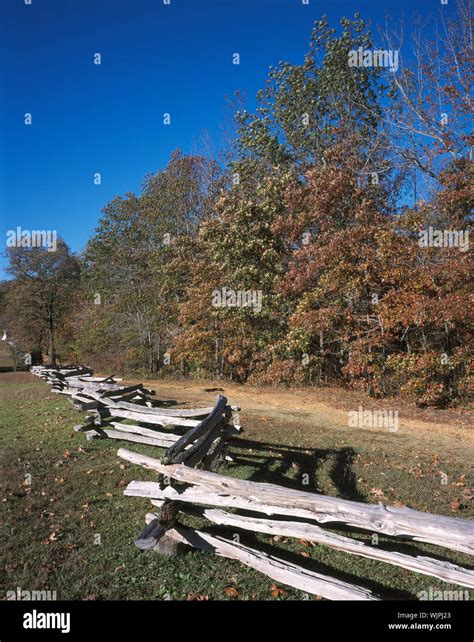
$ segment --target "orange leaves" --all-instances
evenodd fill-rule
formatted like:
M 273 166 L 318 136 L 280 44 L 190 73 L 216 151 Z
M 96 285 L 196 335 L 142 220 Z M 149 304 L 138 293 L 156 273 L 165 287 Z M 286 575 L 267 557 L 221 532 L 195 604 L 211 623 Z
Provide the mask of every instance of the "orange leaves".
M 272 584 L 271 589 L 271 595 L 275 598 L 283 597 L 287 595 L 286 591 L 278 587 L 274 584 Z

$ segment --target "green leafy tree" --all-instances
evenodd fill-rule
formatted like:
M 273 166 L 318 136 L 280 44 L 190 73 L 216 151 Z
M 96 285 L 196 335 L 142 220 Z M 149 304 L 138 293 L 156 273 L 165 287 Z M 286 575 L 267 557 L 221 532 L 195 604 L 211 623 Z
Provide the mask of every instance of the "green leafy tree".
M 349 54 L 351 50 L 370 48 L 372 44 L 371 35 L 357 13 L 353 20 L 345 18 L 341 19 L 341 33 L 330 26 L 326 17 L 316 21 L 311 35 L 309 49 L 303 64 L 299 65 L 281 62 L 271 70 L 265 87 L 258 94 L 260 104 L 255 115 L 241 110 L 236 116 L 240 125 L 236 145 L 240 157 L 264 160 L 270 166 L 288 164 L 299 167 L 302 172 L 309 166 L 323 162 L 324 154 L 328 147 L 345 138 L 348 132 L 361 149 L 366 149 L 366 158 L 376 135 L 381 115 L 380 96 L 386 87 L 382 81 L 380 69 L 375 67 L 353 67 L 349 65 Z
M 168 166 L 157 174 L 146 176 L 140 195 L 128 194 L 124 197 L 117 197 L 104 208 L 100 225 L 85 250 L 84 295 L 84 317 L 79 341 L 82 354 L 88 354 L 95 363 L 113 362 L 118 366 L 155 372 L 164 365 L 164 355 L 171 349 L 177 324 L 178 305 L 185 287 L 186 269 L 190 270 L 192 266 L 180 265 L 177 259 L 182 249 L 180 239 L 195 236 L 199 222 L 206 212 L 217 171 L 215 165 L 203 158 L 183 155 L 178 151 L 173 154 Z
M 80 260 L 71 253 L 67 245 L 59 238 L 55 252 L 41 247 L 8 247 L 9 264 L 8 271 L 12 278 L 6 295 L 12 331 L 24 347 L 25 352 L 42 345 L 47 350 L 51 363 L 56 366 L 57 358 L 56 342 L 58 338 L 70 338 L 68 316 L 73 312 L 80 279 Z

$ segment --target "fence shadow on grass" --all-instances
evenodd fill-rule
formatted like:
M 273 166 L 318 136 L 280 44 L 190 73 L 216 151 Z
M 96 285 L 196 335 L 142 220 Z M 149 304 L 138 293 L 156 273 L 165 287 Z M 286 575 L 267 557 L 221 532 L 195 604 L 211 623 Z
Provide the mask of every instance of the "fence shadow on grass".
M 240 542 L 244 545 L 263 552 L 297 566 L 303 566 L 306 570 L 311 571 L 353 584 L 365 587 L 384 600 L 411 600 L 416 599 L 416 595 L 404 589 L 393 588 L 373 579 L 358 575 L 347 570 L 337 568 L 314 557 L 306 557 L 302 558 L 301 553 L 288 549 L 284 542 L 278 546 L 273 542 L 267 542 L 263 538 L 249 531 L 239 531 L 240 537 Z M 218 526 L 207 522 L 200 530 L 215 536 L 220 536 L 232 540 L 235 536 L 236 530 L 225 526 Z M 186 548 L 181 548 L 182 554 L 192 554 L 194 549 Z M 253 515 L 247 511 L 241 511 L 242 514 Z M 272 519 L 279 520 L 274 515 Z
M 329 460 L 333 460 L 330 472 L 330 477 L 337 490 L 337 495 L 342 498 L 362 502 L 367 502 L 367 496 L 358 489 L 356 476 L 352 468 L 353 462 L 357 453 L 352 447 L 345 447 L 338 449 L 322 449 L 301 447 L 239 438 L 232 442 L 232 455 L 236 464 L 253 468 L 250 480 L 277 484 L 289 488 L 312 491 L 318 490 L 318 474 L 323 464 Z

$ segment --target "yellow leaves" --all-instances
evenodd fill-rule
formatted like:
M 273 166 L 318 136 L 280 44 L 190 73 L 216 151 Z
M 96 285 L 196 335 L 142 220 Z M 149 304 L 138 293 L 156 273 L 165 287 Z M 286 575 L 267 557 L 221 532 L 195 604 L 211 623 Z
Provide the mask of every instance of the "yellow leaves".
M 50 543 L 58 541 L 60 537 L 60 533 L 55 531 L 51 532 L 47 539 L 46 539 L 44 543 Z
M 378 488 L 372 488 L 371 490 L 370 488 L 370 493 L 377 501 L 381 501 L 386 499 L 385 495 L 382 489 Z

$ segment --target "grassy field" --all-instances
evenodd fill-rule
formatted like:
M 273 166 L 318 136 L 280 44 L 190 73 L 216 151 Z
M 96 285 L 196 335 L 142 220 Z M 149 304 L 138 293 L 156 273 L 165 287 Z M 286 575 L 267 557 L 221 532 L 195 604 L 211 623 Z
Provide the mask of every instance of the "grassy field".
M 88 599 L 267 600 L 318 599 L 274 582 L 236 562 L 195 551 L 171 558 L 161 558 L 155 553 L 142 553 L 131 543 L 144 525 L 144 515 L 152 508 L 147 500 L 122 496 L 126 484 L 133 479 L 153 480 L 153 473 L 120 461 L 115 453 L 120 445 L 159 457 L 161 449 L 109 440 L 88 441 L 72 429 L 85 415 L 74 410 L 66 399 L 50 393 L 48 386 L 28 373 L 0 373 L 0 428 L 2 504 L 1 578 L 0 590 L 55 590 L 59 599 Z M 329 422 L 323 410 L 271 409 L 255 396 L 252 403 L 237 399 L 225 389 L 230 401 L 243 405 L 241 416 L 245 431 L 233 448 L 236 461 L 222 471 L 231 476 L 301 488 L 302 474 L 309 474 L 310 490 L 366 502 L 380 501 L 453 516 L 473 517 L 470 498 L 470 474 L 468 463 L 474 461 L 469 429 L 405 430 L 396 433 L 348 428 L 338 421 Z M 268 551 L 311 569 L 367 586 L 386 598 L 415 599 L 420 590 L 454 590 L 462 588 L 375 561 L 355 557 L 303 541 L 242 533 L 241 542 L 251 545 L 256 543 Z M 472 568 L 470 557 L 419 543 L 396 544 L 380 535 L 378 545 L 409 553 L 429 554 Z M 199 398 L 209 404 L 217 393 L 198 384 L 191 386 L 165 384 L 156 396 L 192 402 Z M 354 533 L 370 545 L 371 533 Z M 228 530 L 210 527 L 208 531 L 231 535 Z M 447 475 L 448 484 L 442 484 L 442 472 Z M 197 518 L 188 523 L 202 525 Z

